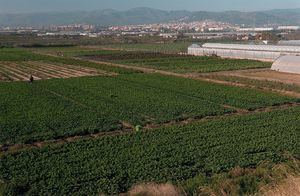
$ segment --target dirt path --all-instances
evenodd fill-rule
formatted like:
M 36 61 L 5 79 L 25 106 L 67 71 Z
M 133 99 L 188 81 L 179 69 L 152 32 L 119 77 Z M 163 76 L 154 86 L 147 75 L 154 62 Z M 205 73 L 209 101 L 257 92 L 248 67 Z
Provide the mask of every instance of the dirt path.
M 34 142 L 29 144 L 20 144 L 6 145 L 0 146 L 0 155 L 4 154 L 17 152 L 21 151 L 25 149 L 39 148 L 50 145 L 60 145 L 73 142 L 84 139 L 93 139 L 102 137 L 113 136 L 118 136 L 123 135 L 130 134 L 134 133 L 133 126 L 126 122 L 120 122 L 120 125 L 122 125 L 121 129 L 104 132 L 82 135 L 77 135 L 68 137 L 64 137 L 57 139 L 41 141 Z M 283 105 L 265 107 L 250 111 L 251 110 L 241 110 L 239 109 L 235 112 L 221 115 L 213 116 L 209 116 L 202 118 L 187 118 L 180 121 L 171 121 L 159 124 L 148 124 L 143 127 L 143 131 L 153 131 L 158 128 L 168 127 L 176 125 L 184 125 L 192 123 L 200 122 L 204 122 L 210 120 L 214 120 L 226 118 L 228 117 L 239 116 L 250 114 L 261 113 L 273 111 L 295 107 L 300 106 L 300 103 L 288 103 Z M 81 105 L 85 107 L 89 107 L 66 97 L 62 97 L 70 101 L 74 102 L 73 103 Z M 63 96 L 55 92 L 50 91 L 57 96 Z M 230 105 L 229 107 L 233 109 Z
M 300 93 L 299 93 L 292 91 L 287 91 L 283 90 L 273 89 L 262 87 L 258 89 L 256 86 L 245 84 L 214 79 L 208 78 L 205 76 L 208 74 L 194 73 L 187 73 L 185 74 L 172 72 L 168 71 L 160 70 L 149 68 L 120 64 L 105 62 L 93 60 L 86 60 L 88 61 L 101 64 L 105 64 L 111 66 L 119 67 L 136 70 L 146 73 L 158 73 L 164 75 L 179 77 L 191 79 L 208 82 L 230 86 L 242 87 L 251 88 L 262 91 L 267 92 L 272 92 L 287 96 L 293 97 L 300 98 Z M 246 72 L 254 72 L 258 70 L 258 69 L 252 69 L 250 70 L 240 70 L 238 71 L 243 73 Z M 227 73 L 231 73 L 232 71 L 226 71 L 222 72 L 216 72 L 222 74 Z M 259 69 L 261 71 L 266 71 L 266 69 Z M 83 60 L 84 59 L 78 58 L 74 58 L 77 59 Z
M 197 74 L 201 77 L 206 77 L 208 78 L 216 76 L 225 76 L 242 78 L 255 80 L 262 81 L 270 81 L 277 82 L 285 84 L 290 84 L 297 85 L 297 81 L 300 85 L 300 76 L 299 74 L 295 74 L 283 73 L 272 71 L 268 69 L 262 68 L 258 69 L 241 70 L 229 71 L 225 71 L 210 73 L 205 73 Z M 226 85 L 230 85 L 237 86 L 235 85 L 246 87 L 263 90 L 265 91 L 274 92 L 283 95 L 298 98 L 300 98 L 300 93 L 298 92 L 278 89 L 267 87 L 257 86 L 245 83 L 239 82 L 231 82 L 224 80 L 221 78 L 214 78 L 211 80 L 217 80 L 222 82 Z
M 243 70 L 223 71 L 209 74 L 211 73 L 201 74 L 204 75 L 213 75 L 211 74 L 218 75 L 229 76 L 233 76 L 251 79 L 258 80 L 267 81 L 271 81 L 280 82 L 286 84 L 292 84 L 299 85 L 300 87 L 300 74 L 287 73 L 279 72 L 268 69 L 262 68 L 264 69 L 255 69 Z

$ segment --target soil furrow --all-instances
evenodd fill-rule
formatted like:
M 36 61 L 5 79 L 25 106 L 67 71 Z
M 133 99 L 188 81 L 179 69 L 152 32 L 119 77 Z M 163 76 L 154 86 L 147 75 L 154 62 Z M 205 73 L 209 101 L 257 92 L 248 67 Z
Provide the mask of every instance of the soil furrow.
M 74 76 L 91 76 L 95 74 L 91 74 L 86 72 L 82 72 L 70 69 L 60 66 L 53 65 L 51 64 L 43 63 L 41 66 L 41 67 L 49 69 L 58 70 L 60 73 L 67 74 Z

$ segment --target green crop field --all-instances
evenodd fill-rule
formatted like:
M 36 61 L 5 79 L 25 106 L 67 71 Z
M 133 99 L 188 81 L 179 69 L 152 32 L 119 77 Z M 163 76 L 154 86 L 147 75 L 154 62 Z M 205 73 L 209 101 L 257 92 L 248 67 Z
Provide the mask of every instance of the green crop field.
M 55 53 L 59 52 L 65 54 L 65 55 L 76 54 L 76 52 L 80 54 L 80 51 L 90 51 L 110 49 L 118 50 L 146 52 L 150 52 L 169 53 L 181 53 L 179 52 L 185 53 L 187 52 L 187 48 L 193 43 L 189 42 L 176 42 L 174 43 L 147 43 L 125 44 L 110 44 L 93 46 L 81 47 L 75 46 L 71 47 L 49 47 L 35 48 L 31 48 L 31 50 L 38 51 L 46 53 Z
M 255 81 L 240 78 L 216 76 L 211 78 L 251 85 L 251 88 L 225 85 L 185 78 L 190 74 L 172 76 L 136 71 L 135 67 L 144 67 L 180 73 L 198 73 L 270 67 L 270 63 L 247 60 L 233 60 L 214 57 L 198 57 L 175 54 L 187 47 L 187 43 L 178 43 L 160 44 L 154 43 L 132 44 L 104 44 L 100 46 L 92 46 L 46 47 L 49 43 L 39 46 L 29 42 L 26 48 L 0 48 L 0 195 L 88 195 L 125 193 L 134 185 L 148 182 L 161 183 L 171 183 L 180 187 L 194 186 L 185 191 L 191 193 L 203 186 L 211 185 L 210 177 L 228 172 L 235 168 L 254 169 L 259 165 L 267 161 L 273 164 L 285 162 L 287 153 L 296 159 L 300 157 L 299 119 L 300 109 L 300 99 L 279 94 L 259 87 L 297 91 L 298 87 L 291 85 L 281 85 L 275 82 Z M 241 185 L 251 191 L 239 193 L 255 194 L 259 189 L 257 182 L 245 177 Z M 120 67 L 112 64 L 132 65 L 132 69 Z M 35 77 L 32 83 L 26 82 L 30 75 Z M 199 176 L 206 179 L 197 181 Z M 97 40 L 106 43 L 105 39 Z M 107 50 L 115 48 L 123 50 Z M 256 179 L 264 178 L 258 175 Z
M 168 54 L 158 50 L 144 49 L 139 50 L 137 49 L 128 49 L 118 50 L 101 50 L 101 48 L 90 48 L 70 47 L 65 48 L 45 48 L 38 50 L 43 53 L 56 54 L 62 54 L 66 57 L 75 57 L 73 56 L 81 57 L 85 59 L 89 59 L 122 64 L 145 67 L 176 72 L 181 73 L 185 73 L 196 72 L 200 73 L 209 72 L 225 71 L 246 69 L 259 68 L 267 68 L 271 67 L 271 63 L 252 60 L 228 59 L 223 59 L 215 57 L 198 57 L 185 55 L 181 55 L 171 52 Z M 141 44 L 140 48 L 146 45 L 145 44 Z M 116 49 L 121 49 L 117 47 L 116 47 Z
M 102 47 L 105 48 L 109 48 L 125 50 L 130 51 L 143 51 L 152 52 L 171 53 L 181 53 L 179 52 L 185 53 L 187 52 L 187 48 L 193 43 L 191 42 L 176 42 L 172 43 L 157 43 L 131 44 L 120 44 L 106 45 Z
M 46 147 L 41 149 L 25 150 L 21 152 L 5 155 L 0 158 L 0 178 L 6 186 L 13 190 L 20 190 L 30 195 L 42 195 L 49 194 L 53 195 L 76 194 L 96 194 L 103 193 L 114 194 L 127 191 L 134 184 L 140 182 L 167 182 L 180 183 L 199 174 L 208 175 L 228 170 L 236 166 L 245 167 L 254 167 L 259 163 L 266 160 L 274 162 L 282 161 L 283 152 L 289 151 L 294 156 L 300 156 L 299 127 L 299 107 L 296 108 L 251 115 L 227 118 L 182 126 L 176 126 L 121 136 L 107 137 L 91 140 L 85 140 L 63 145 Z M 245 182 L 244 186 L 251 186 L 250 182 Z
M 0 48 L 0 61 L 19 61 L 36 60 L 42 60 L 43 58 L 43 56 L 35 54 L 29 51 L 21 49 L 11 48 Z
M 239 83 L 251 86 L 256 86 L 254 87 L 260 88 L 264 87 L 265 88 L 281 90 L 288 91 L 293 91 L 299 93 L 300 93 L 300 86 L 296 84 L 292 84 L 284 83 L 276 81 L 266 80 L 258 80 L 242 77 L 235 76 L 217 75 L 207 75 L 206 77 L 213 79 L 226 81 L 231 82 Z
M 202 118 L 206 116 L 221 115 L 235 110 L 222 106 L 226 105 L 249 110 L 267 106 L 299 101 L 300 100 L 254 90 L 232 87 L 173 77 L 165 77 L 160 75 L 130 74 L 116 77 L 99 77 L 64 79 L 37 81 L 33 84 L 14 82 L 16 83 L 0 83 L 0 128 L 1 132 L 0 143 L 5 144 L 37 141 L 75 135 L 79 135 L 113 130 L 121 128 L 123 121 L 134 125 L 154 124 L 189 118 Z
M 198 57 L 185 55 L 169 54 L 158 53 L 142 52 L 118 51 L 82 51 L 81 53 L 77 52 L 77 54 L 84 57 L 84 58 L 102 61 L 106 61 L 111 62 L 136 66 L 140 66 L 145 67 L 182 73 L 199 72 L 197 73 L 223 71 L 256 68 L 264 68 L 271 67 L 271 63 L 251 60 L 227 59 L 223 59 L 216 57 Z

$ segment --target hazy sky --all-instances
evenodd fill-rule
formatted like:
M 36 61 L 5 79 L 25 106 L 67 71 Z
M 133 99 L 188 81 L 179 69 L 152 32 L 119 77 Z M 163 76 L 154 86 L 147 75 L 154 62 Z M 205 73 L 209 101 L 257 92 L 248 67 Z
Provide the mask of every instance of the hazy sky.
M 199 11 L 202 10 L 213 11 L 236 10 L 248 11 L 259 10 L 263 10 L 283 8 L 300 8 L 300 0 L 0 0 L 0 12 L 10 13 L 11 12 L 34 12 L 55 11 L 78 10 L 95 10 L 112 8 L 114 9 L 123 10 L 136 7 L 146 7 L 157 8 L 167 10 L 179 10 L 177 9 L 195 10 Z

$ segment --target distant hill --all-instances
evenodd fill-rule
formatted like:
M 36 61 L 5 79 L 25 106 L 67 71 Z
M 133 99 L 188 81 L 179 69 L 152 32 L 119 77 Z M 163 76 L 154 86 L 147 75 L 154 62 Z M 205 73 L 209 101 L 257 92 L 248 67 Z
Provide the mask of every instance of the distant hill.
M 234 24 L 244 24 L 254 26 L 269 24 L 296 25 L 300 25 L 300 9 L 293 9 L 275 10 L 252 12 L 243 12 L 235 11 L 217 12 L 197 11 L 193 12 L 181 10 L 182 11 L 169 11 L 147 8 L 136 8 L 125 11 L 117 11 L 112 9 L 95 11 L 57 12 L 36 13 L 16 14 L 0 14 L 0 26 L 47 26 L 52 24 L 57 25 L 80 23 L 87 23 L 102 26 L 136 24 L 144 24 L 165 22 L 174 21 L 190 21 L 211 19 L 217 21 L 228 22 Z

